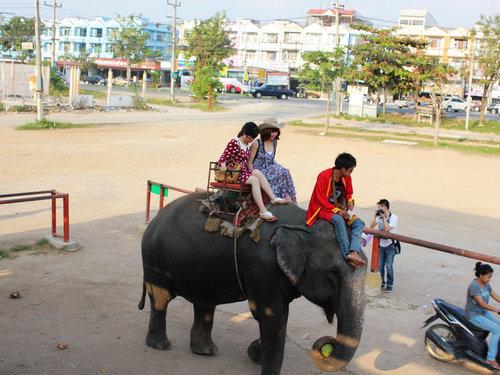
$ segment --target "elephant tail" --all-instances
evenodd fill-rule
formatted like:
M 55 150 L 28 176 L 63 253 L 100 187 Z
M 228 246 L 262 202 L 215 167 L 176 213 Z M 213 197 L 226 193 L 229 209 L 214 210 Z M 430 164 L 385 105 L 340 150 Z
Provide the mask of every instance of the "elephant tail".
M 143 284 L 143 290 L 141 299 L 138 305 L 138 309 L 141 310 L 143 310 L 145 305 L 146 289 L 146 285 L 144 281 Z

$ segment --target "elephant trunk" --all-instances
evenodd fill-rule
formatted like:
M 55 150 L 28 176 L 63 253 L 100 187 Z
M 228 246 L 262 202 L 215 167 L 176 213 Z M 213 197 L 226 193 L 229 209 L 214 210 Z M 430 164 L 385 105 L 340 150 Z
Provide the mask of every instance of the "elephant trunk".
M 311 351 L 312 360 L 317 367 L 324 371 L 333 372 L 342 369 L 353 357 L 358 347 L 363 328 L 364 320 L 364 312 L 366 300 L 364 291 L 365 285 L 366 268 L 359 268 L 352 271 L 349 278 L 340 289 L 340 294 L 336 304 L 337 328 L 337 337 L 326 336 L 319 339 L 315 342 Z

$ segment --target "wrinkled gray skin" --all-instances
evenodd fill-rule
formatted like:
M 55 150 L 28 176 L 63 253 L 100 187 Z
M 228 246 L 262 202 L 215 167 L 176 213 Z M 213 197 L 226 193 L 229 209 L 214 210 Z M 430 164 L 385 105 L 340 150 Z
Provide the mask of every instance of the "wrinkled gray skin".
M 239 274 L 246 297 L 241 294 L 236 275 L 233 252 L 233 239 L 205 231 L 204 227 L 207 217 L 199 212 L 200 203 L 196 200 L 207 198 L 205 193 L 188 195 L 174 201 L 159 212 L 146 229 L 142 241 L 142 253 L 144 273 L 143 296 L 138 308 L 143 309 L 147 290 L 151 304 L 150 322 L 145 344 L 156 349 L 167 349 L 171 346 L 166 334 L 166 314 L 168 303 L 177 296 L 181 296 L 194 304 L 194 321 L 191 331 L 191 351 L 198 354 L 214 354 L 218 350 L 211 338 L 215 305 L 240 301 L 247 299 L 253 316 L 259 323 L 260 337 L 250 344 L 247 352 L 251 359 L 262 364 L 262 375 L 279 375 L 283 359 L 289 304 L 292 300 L 302 295 L 323 309 L 327 319 L 331 324 L 334 314 L 338 317 L 337 339 L 333 354 L 325 359 L 331 372 L 340 369 L 351 360 L 358 346 L 363 326 L 365 300 L 364 296 L 365 268 L 356 269 L 348 265 L 342 257 L 330 223 L 319 219 L 311 228 L 305 225 L 305 211 L 292 204 L 272 207 L 271 211 L 279 218 L 276 222 L 262 224 L 260 228 L 261 240 L 256 244 L 245 234 L 237 240 L 237 255 Z

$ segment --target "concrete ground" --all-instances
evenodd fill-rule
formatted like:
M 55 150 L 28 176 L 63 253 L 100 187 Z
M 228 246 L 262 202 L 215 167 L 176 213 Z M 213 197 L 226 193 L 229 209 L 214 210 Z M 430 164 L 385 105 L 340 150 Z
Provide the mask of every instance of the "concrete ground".
M 136 310 L 141 292 L 140 227 L 144 220 L 147 179 L 190 189 L 205 187 L 208 162 L 218 158 L 228 140 L 236 134 L 245 120 L 259 121 L 276 114 L 276 103 L 280 103 L 280 121 L 313 115 L 289 102 L 267 101 L 242 105 L 234 104 L 227 112 L 211 114 L 180 108 L 168 108 L 164 112 L 62 113 L 48 116 L 55 120 L 91 123 L 97 126 L 87 128 L 41 131 L 16 131 L 15 126 L 27 121 L 28 115 L 0 114 L 0 194 L 53 188 L 70 194 L 71 238 L 82 246 L 76 253 L 36 246 L 17 253 L 14 259 L 0 259 L 0 374 L 188 374 L 259 374 L 261 370 L 246 357 L 246 346 L 258 336 L 257 323 L 249 316 L 246 302 L 219 306 L 216 311 L 213 336 L 220 352 L 214 357 L 196 356 L 189 351 L 189 331 L 192 321 L 191 305 L 179 297 L 168 307 L 168 333 L 173 345 L 170 351 L 155 351 L 144 344 L 149 316 L 149 306 L 143 311 Z M 498 246 L 500 219 L 498 157 L 336 137 L 321 137 L 288 124 L 281 137 L 277 161 L 290 168 L 296 186 L 299 205 L 305 209 L 318 173 L 330 166 L 338 153 L 348 151 L 357 157 L 358 165 L 353 175 L 357 214 L 366 222 L 371 221 L 377 200 L 388 198 L 400 220 L 399 233 L 483 253 L 500 256 Z M 464 362 L 442 363 L 428 357 L 423 344 L 424 332 L 420 327 L 432 312 L 429 301 L 438 296 L 463 307 L 467 285 L 473 278 L 474 260 L 404 244 L 403 251 L 395 260 L 396 279 L 393 293 L 369 298 L 361 343 L 354 358 L 340 374 L 416 374 L 420 375 L 488 373 Z M 329 325 L 318 307 L 301 297 L 291 304 L 282 374 L 320 374 L 310 360 L 309 351 L 313 342 L 321 336 L 334 334 L 336 328 Z M 35 243 L 50 231 L 50 204 L 46 201 L 0 206 L 0 249 L 6 250 L 16 245 Z M 21 291 L 21 299 L 10 299 L 9 293 L 16 290 Z M 182 194 L 170 191 L 169 202 Z M 493 277 L 492 288 L 499 289 L 498 279 Z

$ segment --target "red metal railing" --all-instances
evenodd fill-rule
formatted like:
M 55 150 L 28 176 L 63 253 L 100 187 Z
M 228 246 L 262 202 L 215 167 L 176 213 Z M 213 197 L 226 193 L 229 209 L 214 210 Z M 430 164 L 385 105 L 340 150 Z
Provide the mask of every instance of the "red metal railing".
M 496 264 L 500 264 L 500 258 L 498 257 L 466 250 L 432 242 L 406 236 L 381 231 L 365 227 L 363 231 L 366 233 L 374 235 L 372 249 L 372 259 L 370 268 L 372 272 L 378 272 L 379 248 L 379 237 L 397 240 L 401 242 L 408 243 L 452 254 L 470 258 Z
M 159 193 L 160 197 L 159 202 L 159 209 L 161 210 L 164 205 L 165 191 L 172 190 L 180 192 L 187 194 L 198 192 L 204 192 L 207 190 L 197 188 L 193 191 L 188 190 L 169 185 L 164 184 L 155 182 L 148 179 L 147 184 L 147 195 L 146 212 L 145 223 L 148 224 L 150 219 L 150 212 L 151 198 L 152 186 L 155 185 L 159 187 Z
M 52 203 L 52 236 L 55 237 L 63 238 L 64 242 L 69 242 L 69 194 L 61 193 L 55 190 L 42 190 L 44 191 L 39 191 L 19 193 L 7 194 L 0 195 L 0 204 L 6 204 L 26 202 L 51 199 Z M 56 232 L 57 223 L 56 212 L 56 199 L 63 199 L 63 235 L 58 235 Z M 17 196 L 18 198 L 4 200 L 3 198 L 12 198 Z M 42 196 L 28 197 L 33 195 L 40 195 Z M 51 194 L 49 195 L 41 195 L 43 194 Z

